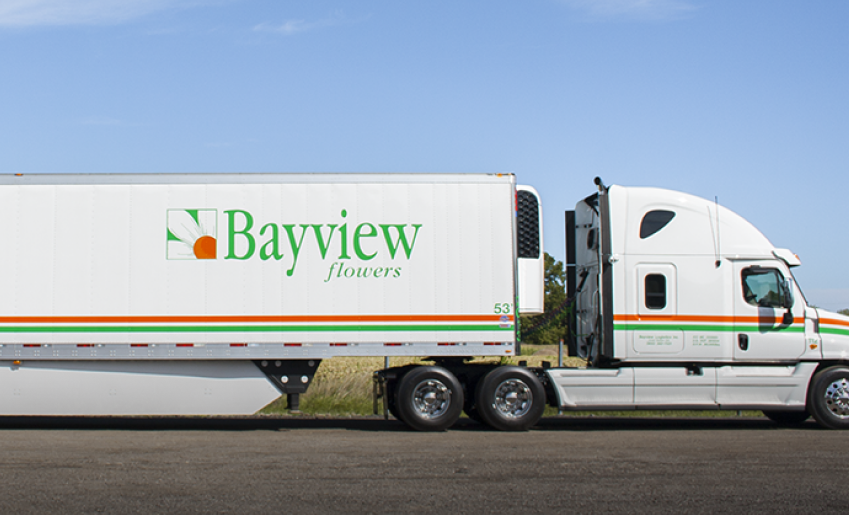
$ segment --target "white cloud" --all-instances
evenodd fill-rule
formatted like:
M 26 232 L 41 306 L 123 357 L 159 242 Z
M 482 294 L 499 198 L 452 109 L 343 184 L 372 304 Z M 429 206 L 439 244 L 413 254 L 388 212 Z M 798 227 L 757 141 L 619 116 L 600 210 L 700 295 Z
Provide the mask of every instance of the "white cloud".
M 354 24 L 365 21 L 367 17 L 352 19 L 345 16 L 341 11 L 337 11 L 333 16 L 318 20 L 310 21 L 299 19 L 295 19 L 287 20 L 282 23 L 262 23 L 253 27 L 253 31 L 272 32 L 288 36 L 294 35 L 305 32 L 334 26 Z
M 587 15 L 593 19 L 627 19 L 645 21 L 663 21 L 685 17 L 693 13 L 698 7 L 688 0 L 561 0 L 568 6 Z
M 0 0 L 0 26 L 17 27 L 117 24 L 170 8 L 185 7 L 202 3 L 197 0 Z

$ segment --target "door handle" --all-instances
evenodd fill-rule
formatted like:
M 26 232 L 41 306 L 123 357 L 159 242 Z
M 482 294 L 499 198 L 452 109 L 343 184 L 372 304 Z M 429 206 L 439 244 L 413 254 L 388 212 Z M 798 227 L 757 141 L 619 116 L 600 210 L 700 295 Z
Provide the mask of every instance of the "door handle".
M 738 345 L 741 350 L 746 351 L 748 348 L 748 335 L 744 334 L 739 334 L 738 337 Z

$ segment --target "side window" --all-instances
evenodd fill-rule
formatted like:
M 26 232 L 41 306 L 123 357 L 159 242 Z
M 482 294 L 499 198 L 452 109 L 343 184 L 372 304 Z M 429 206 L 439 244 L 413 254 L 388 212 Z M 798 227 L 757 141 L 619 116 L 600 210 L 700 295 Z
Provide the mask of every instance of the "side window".
M 645 306 L 650 309 L 661 309 L 665 308 L 667 303 L 666 298 L 666 277 L 661 274 L 649 274 L 645 276 Z
M 747 303 L 761 307 L 766 307 L 779 308 L 783 307 L 785 295 L 784 278 L 782 274 L 776 269 L 753 267 L 742 270 L 742 282 L 743 296 Z

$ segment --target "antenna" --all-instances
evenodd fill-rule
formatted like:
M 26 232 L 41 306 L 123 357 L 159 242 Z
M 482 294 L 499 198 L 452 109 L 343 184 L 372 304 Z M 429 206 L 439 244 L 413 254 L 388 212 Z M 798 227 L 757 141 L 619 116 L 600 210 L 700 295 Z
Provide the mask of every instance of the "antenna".
M 714 226 L 714 222 L 712 214 L 711 214 L 709 206 L 706 206 L 706 210 L 708 211 L 708 216 L 711 229 L 712 237 L 712 241 L 714 248 L 715 257 L 716 259 L 715 264 L 719 262 L 719 252 L 717 248 L 717 241 L 716 232 Z
M 715 204 L 716 222 L 717 230 L 716 228 L 717 236 L 717 242 L 716 246 L 717 250 L 717 258 L 715 263 L 715 267 L 719 268 L 721 264 L 721 243 L 720 224 L 719 217 L 718 196 L 715 196 Z

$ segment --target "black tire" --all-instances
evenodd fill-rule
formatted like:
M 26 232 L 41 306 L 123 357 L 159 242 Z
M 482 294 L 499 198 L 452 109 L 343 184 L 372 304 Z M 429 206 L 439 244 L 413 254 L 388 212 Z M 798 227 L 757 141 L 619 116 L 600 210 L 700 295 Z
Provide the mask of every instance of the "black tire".
M 814 418 L 821 426 L 832 429 L 849 429 L 849 368 L 842 366 L 833 366 L 816 373 L 812 380 L 808 395 L 808 410 Z
M 464 403 L 462 386 L 454 375 L 442 367 L 424 366 L 411 370 L 399 380 L 395 394 L 394 403 L 400 419 L 412 428 L 421 431 L 443 431 L 455 424 L 460 416 Z
M 403 422 L 398 411 L 395 400 L 395 386 L 394 382 L 386 385 L 387 391 L 387 407 L 389 412 L 394 418 Z
M 525 368 L 515 367 L 498 367 L 489 372 L 478 385 L 476 391 L 476 409 L 483 421 L 492 428 L 504 431 L 525 431 L 537 423 L 543 414 L 545 407 L 545 390 L 535 374 Z
M 777 424 L 784 426 L 793 426 L 801 424 L 810 418 L 810 414 L 806 411 L 780 411 L 766 410 L 762 413 L 769 419 Z

